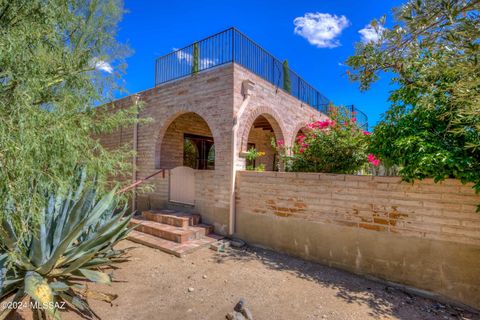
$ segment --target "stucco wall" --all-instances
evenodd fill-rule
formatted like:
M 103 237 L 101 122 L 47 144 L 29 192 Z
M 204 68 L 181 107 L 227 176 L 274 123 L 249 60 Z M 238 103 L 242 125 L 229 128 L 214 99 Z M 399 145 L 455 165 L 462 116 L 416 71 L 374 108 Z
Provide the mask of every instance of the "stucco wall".
M 480 203 L 480 196 L 475 195 L 469 184 L 465 186 L 453 179 L 437 184 L 429 179 L 411 184 L 402 182 L 396 177 L 382 177 L 274 172 L 259 173 L 242 171 L 237 173 L 236 223 L 236 235 L 249 242 L 361 274 L 370 275 L 437 293 L 457 301 L 480 308 L 480 214 L 476 213 L 476 205 Z

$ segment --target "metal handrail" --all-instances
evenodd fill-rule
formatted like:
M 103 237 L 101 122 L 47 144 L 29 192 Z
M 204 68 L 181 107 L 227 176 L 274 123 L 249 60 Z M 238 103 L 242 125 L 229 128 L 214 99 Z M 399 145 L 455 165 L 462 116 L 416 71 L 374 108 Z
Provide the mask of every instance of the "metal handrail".
M 283 62 L 236 28 L 232 27 L 157 58 L 155 62 L 155 86 L 191 75 L 195 73 L 229 63 L 236 63 L 263 78 L 279 88 L 285 91 L 282 84 L 284 77 Z M 288 70 L 290 76 L 292 87 L 288 93 L 319 111 L 328 114 L 328 105 L 332 102 L 290 68 Z M 352 105 L 347 107 L 356 112 L 359 123 L 363 124 L 365 130 L 369 129 L 367 115 Z M 193 70 L 193 59 L 198 61 L 198 70 Z M 194 57 L 194 46 L 197 46 L 199 54 Z
M 131 190 L 132 189 L 136 188 L 138 186 L 151 178 L 161 173 L 162 173 L 162 177 L 165 178 L 165 173 L 167 169 L 161 169 L 142 179 L 140 179 L 131 184 L 116 192 L 116 194 L 120 194 Z

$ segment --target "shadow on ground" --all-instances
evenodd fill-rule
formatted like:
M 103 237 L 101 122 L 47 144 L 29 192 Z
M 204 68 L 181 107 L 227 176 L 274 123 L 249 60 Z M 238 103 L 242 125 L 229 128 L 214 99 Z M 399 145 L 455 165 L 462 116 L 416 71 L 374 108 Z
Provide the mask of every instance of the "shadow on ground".
M 215 262 L 220 264 L 229 261 L 237 261 L 258 260 L 270 269 L 286 272 L 300 278 L 318 283 L 322 286 L 336 290 L 336 296 L 352 304 L 362 304 L 368 306 L 370 310 L 370 315 L 374 318 L 391 318 L 408 320 L 417 319 L 480 319 L 480 315 L 462 308 L 445 304 L 426 298 L 421 297 L 388 285 L 340 270 L 265 249 L 245 246 L 241 248 L 229 248 L 224 252 L 216 252 L 215 257 Z M 412 313 L 419 316 L 412 317 Z

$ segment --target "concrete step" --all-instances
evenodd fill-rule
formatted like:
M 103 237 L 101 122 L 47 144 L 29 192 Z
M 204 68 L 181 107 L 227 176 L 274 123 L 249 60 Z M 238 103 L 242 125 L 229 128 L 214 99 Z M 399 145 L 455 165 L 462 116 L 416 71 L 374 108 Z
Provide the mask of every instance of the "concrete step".
M 183 227 L 194 226 L 200 223 L 200 214 L 192 214 L 170 210 L 150 210 L 142 212 L 142 216 L 147 220 L 153 221 L 178 227 Z
M 159 238 L 153 235 L 148 234 L 133 230 L 135 231 L 131 231 L 127 238 L 129 240 L 172 254 L 178 257 L 182 257 L 189 253 L 204 247 L 208 246 L 213 243 L 223 238 L 223 237 L 212 234 L 208 236 L 196 240 L 192 240 L 182 244 L 175 242 Z
M 201 239 L 203 237 L 209 234 L 212 230 L 211 226 L 206 226 L 202 225 L 196 226 L 190 226 L 183 228 L 144 219 L 140 218 L 133 218 L 130 223 L 131 226 L 138 225 L 135 230 L 141 232 L 148 234 L 171 241 L 179 243 L 184 243 L 188 241 Z

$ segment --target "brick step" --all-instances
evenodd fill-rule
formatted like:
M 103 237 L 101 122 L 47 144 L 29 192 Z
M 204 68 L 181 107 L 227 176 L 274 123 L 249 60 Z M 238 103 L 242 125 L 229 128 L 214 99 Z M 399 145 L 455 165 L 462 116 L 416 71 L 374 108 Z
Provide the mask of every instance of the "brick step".
M 173 210 L 150 210 L 142 212 L 142 216 L 147 220 L 153 221 L 178 227 L 185 227 L 198 225 L 200 222 L 200 214 L 191 214 L 182 212 L 178 212 Z
M 153 235 L 148 234 L 133 230 L 135 231 L 131 231 L 127 238 L 128 240 L 148 246 L 174 255 L 178 257 L 182 257 L 189 253 L 211 244 L 223 238 L 214 234 L 209 235 L 196 240 L 190 240 L 183 244 L 159 238 Z
M 173 241 L 179 243 L 184 243 L 191 240 L 197 240 L 209 234 L 213 231 L 211 226 L 200 225 L 194 226 L 189 226 L 185 228 L 178 227 L 165 224 L 159 222 L 151 221 L 139 218 L 135 218 L 130 221 L 130 226 L 138 225 L 135 230 L 141 232 L 165 239 L 166 240 Z

